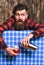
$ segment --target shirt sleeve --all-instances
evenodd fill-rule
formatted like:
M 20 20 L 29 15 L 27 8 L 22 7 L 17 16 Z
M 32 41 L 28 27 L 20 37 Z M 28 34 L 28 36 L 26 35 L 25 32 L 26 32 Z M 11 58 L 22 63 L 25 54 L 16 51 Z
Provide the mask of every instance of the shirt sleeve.
M 41 24 L 34 22 L 32 20 L 28 23 L 29 29 L 34 30 L 32 33 L 34 36 L 32 37 L 37 38 L 41 36 L 44 36 L 44 24 Z
M 13 21 L 11 17 L 10 19 L 9 19 L 0 26 L 0 49 L 6 49 L 4 48 L 8 47 L 4 41 L 2 37 L 2 33 L 6 30 L 9 30 L 10 27 L 11 29 Z

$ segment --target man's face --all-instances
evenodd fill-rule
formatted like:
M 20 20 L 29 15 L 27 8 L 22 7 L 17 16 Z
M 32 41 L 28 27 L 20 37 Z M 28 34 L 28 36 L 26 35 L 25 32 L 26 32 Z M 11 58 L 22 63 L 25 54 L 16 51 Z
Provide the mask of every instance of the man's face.
M 20 30 L 24 29 L 24 23 L 26 20 L 28 16 L 27 12 L 24 8 L 23 10 L 20 10 L 16 11 L 15 16 L 16 24 L 15 24 L 17 29 Z
M 24 8 L 23 10 L 20 10 L 16 11 L 15 16 L 16 21 L 19 25 L 20 24 L 24 23 L 28 16 L 27 12 Z

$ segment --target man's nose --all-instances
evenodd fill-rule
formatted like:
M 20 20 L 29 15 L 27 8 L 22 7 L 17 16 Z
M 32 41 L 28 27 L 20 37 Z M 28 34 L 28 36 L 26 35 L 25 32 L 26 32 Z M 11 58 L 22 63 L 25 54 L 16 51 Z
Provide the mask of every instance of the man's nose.
M 23 16 L 19 15 L 19 19 L 22 19 L 22 17 Z

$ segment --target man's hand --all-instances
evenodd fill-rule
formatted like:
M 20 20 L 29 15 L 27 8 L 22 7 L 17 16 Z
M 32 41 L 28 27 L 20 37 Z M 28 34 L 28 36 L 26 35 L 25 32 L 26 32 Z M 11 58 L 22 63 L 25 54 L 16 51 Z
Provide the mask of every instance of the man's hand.
M 9 48 L 9 47 L 5 49 L 4 49 L 7 53 L 8 54 L 11 56 L 17 56 L 19 52 L 19 49 L 14 47 L 13 48 Z
M 28 48 L 28 47 L 30 43 L 29 41 L 32 37 L 33 39 L 33 34 L 30 34 L 30 35 L 26 37 L 22 40 L 20 41 L 21 45 L 22 46 L 26 48 Z

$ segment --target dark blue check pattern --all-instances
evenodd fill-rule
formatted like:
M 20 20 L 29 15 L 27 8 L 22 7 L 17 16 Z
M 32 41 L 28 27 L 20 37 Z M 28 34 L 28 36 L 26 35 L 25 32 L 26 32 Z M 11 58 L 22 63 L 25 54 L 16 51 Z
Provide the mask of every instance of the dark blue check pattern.
M 20 46 L 21 51 L 19 52 L 18 56 L 14 56 L 14 57 L 8 55 L 4 50 L 0 50 L 0 65 L 44 65 L 44 37 L 42 37 L 35 39 L 31 39 L 30 42 L 38 47 L 35 51 L 28 49 L 24 48 Z M 5 42 L 9 47 L 13 47 L 16 43 L 20 45 L 20 40 L 24 38 L 26 36 L 30 34 L 30 32 L 33 32 L 28 30 L 20 31 L 14 31 L 10 30 L 12 31 L 8 30 L 10 31 L 6 31 L 2 34 L 2 38 L 3 37 Z

